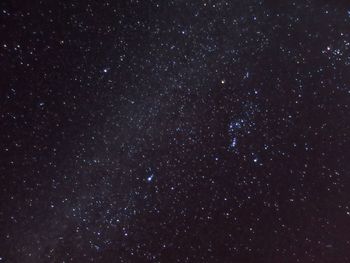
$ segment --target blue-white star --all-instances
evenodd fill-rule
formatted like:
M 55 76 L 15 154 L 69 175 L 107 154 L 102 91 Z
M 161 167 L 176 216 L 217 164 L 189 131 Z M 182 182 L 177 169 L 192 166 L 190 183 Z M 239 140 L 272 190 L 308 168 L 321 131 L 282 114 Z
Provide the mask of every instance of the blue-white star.
M 151 182 L 154 176 L 154 174 L 151 174 L 147 179 L 148 182 Z

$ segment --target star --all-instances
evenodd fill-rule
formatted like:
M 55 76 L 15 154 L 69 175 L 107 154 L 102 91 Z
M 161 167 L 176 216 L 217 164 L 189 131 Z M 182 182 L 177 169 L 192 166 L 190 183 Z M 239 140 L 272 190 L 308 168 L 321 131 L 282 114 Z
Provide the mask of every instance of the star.
M 151 182 L 154 176 L 154 174 L 151 174 L 147 179 L 148 182 Z

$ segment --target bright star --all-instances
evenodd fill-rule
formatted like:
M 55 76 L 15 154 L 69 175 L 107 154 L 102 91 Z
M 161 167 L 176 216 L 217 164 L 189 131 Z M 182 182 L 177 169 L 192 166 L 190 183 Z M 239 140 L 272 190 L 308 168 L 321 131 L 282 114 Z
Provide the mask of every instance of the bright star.
M 148 182 L 151 182 L 154 176 L 152 173 L 147 179 Z

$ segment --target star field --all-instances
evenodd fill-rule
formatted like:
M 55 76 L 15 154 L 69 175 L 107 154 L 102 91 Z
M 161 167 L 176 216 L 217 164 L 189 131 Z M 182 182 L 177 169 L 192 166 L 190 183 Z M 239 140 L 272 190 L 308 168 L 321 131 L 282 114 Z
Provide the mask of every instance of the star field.
M 60 262 L 221 262 L 350 262 L 350 87 L 350 4 L 342 1 L 308 0 L 278 2 L 269 0 L 221 1 L 150 0 L 108 1 L 5 1 L 0 4 L 0 262 L 23 263 Z

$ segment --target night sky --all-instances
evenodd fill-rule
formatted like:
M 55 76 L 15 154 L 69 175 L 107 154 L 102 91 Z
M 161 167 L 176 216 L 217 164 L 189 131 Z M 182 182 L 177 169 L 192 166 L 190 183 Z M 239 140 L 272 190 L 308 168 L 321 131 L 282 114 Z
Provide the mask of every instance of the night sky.
M 3 0 L 0 4 L 0 263 L 137 262 L 216 262 L 221 263 L 350 262 L 350 2 L 317 0 L 292 1 L 251 0 L 197 1 L 174 0 L 56 1 L 17 1 Z

